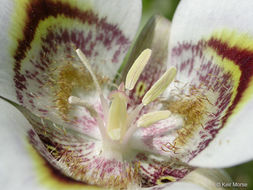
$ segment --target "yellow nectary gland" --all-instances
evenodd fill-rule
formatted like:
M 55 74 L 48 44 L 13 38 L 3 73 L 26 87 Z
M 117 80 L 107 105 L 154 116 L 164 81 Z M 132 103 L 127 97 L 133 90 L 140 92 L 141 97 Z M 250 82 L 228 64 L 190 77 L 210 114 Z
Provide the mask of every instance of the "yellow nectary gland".
M 92 85 L 93 87 L 93 82 L 91 78 L 87 72 L 80 73 L 80 69 L 74 68 L 72 64 L 68 64 L 61 67 L 57 70 L 57 76 L 53 78 L 55 78 L 56 83 L 54 87 L 55 91 L 55 96 L 56 98 L 55 103 L 60 113 L 63 118 L 67 118 L 67 115 L 69 111 L 70 107 L 68 103 L 68 97 L 71 95 L 73 88 L 78 87 L 85 87 L 91 88 Z M 86 74 L 89 77 L 85 77 Z M 85 78 L 85 80 L 81 79 Z
M 94 84 L 92 79 L 89 73 L 84 67 L 80 66 L 76 66 L 76 67 L 71 64 L 68 63 L 64 65 L 60 67 L 59 67 L 50 73 L 51 80 L 49 84 L 52 87 L 55 98 L 54 103 L 55 101 L 55 105 L 58 110 L 60 115 L 61 115 L 62 119 L 67 120 L 68 115 L 70 108 L 70 106 L 68 102 L 68 98 L 71 96 L 72 92 L 75 88 L 81 89 L 85 91 L 90 91 L 88 90 L 94 89 Z M 96 74 L 96 76 L 100 84 L 105 84 L 108 80 Z

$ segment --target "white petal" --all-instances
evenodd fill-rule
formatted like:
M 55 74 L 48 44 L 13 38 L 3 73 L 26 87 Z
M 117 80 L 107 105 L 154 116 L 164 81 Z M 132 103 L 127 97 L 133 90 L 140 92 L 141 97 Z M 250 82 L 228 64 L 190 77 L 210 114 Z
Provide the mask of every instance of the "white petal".
M 253 34 L 253 26 L 248 24 L 252 21 L 248 18 L 253 18 L 253 13 L 250 8 L 253 7 L 253 2 L 249 0 L 246 0 L 239 3 L 237 0 L 208 0 L 204 1 L 198 0 L 185 0 L 180 2 L 180 3 L 173 18 L 173 23 L 171 34 L 171 42 L 174 43 L 181 41 L 195 41 L 201 38 L 211 34 L 215 30 L 226 28 L 237 30 L 243 33 Z
M 197 86 L 201 83 L 206 83 L 206 87 L 212 87 L 216 86 L 216 90 L 208 89 L 209 93 L 208 98 L 212 98 L 215 103 L 214 109 L 210 112 L 214 115 L 215 121 L 203 122 L 203 129 L 200 129 L 198 135 L 203 134 L 199 141 L 195 139 L 196 140 L 195 147 L 190 150 L 192 157 L 190 163 L 195 166 L 208 167 L 227 167 L 251 160 L 253 157 L 253 152 L 252 127 L 250 126 L 252 122 L 253 95 L 252 75 L 253 77 L 253 48 L 252 44 L 253 40 L 253 29 L 250 18 L 253 16 L 251 9 L 253 6 L 253 1 L 243 1 L 239 3 L 235 0 L 209 0 L 205 1 L 197 0 L 183 0 L 179 5 L 173 20 L 172 26 L 170 46 L 170 64 L 178 66 L 178 74 L 177 79 L 183 81 L 188 84 L 193 84 Z M 229 79 L 225 81 L 226 75 Z
M 253 152 L 252 150 L 253 144 L 253 140 L 252 136 L 253 132 L 252 126 L 253 118 L 249 114 L 253 109 L 253 101 L 246 105 L 244 109 L 240 113 L 233 117 L 230 123 L 219 132 L 214 140 L 198 155 L 189 163 L 194 166 L 205 167 L 212 167 L 212 168 L 216 167 L 220 168 L 229 167 L 245 162 L 252 160 L 253 156 Z
M 35 190 L 40 189 L 44 189 L 37 184 L 36 173 L 34 166 L 34 161 L 29 154 L 28 149 L 29 146 L 26 136 L 28 129 L 30 125 L 24 118 L 22 114 L 14 107 L 8 103 L 0 99 L 1 114 L 0 115 L 0 150 L 1 154 L 0 161 L 0 177 L 0 185 L 2 189 L 10 190 L 17 189 Z
M 14 86 L 13 77 L 14 76 L 13 69 L 13 65 L 10 63 L 14 61 L 13 60 L 10 55 L 9 50 L 8 48 L 4 48 L 4 47 L 8 47 L 9 42 L 10 44 L 8 30 L 10 26 L 10 19 L 11 21 L 10 14 L 13 6 L 13 2 L 7 0 L 3 0 L 1 3 L 0 10 L 1 8 L 0 15 L 0 27 L 3 29 L 0 36 L 1 45 L 0 43 L 1 48 L 0 57 L 1 57 L 0 70 L 0 84 L 1 86 L 0 91 L 0 95 L 8 98 L 15 101 L 16 99 L 16 95 Z
M 141 14 L 142 3 L 141 0 L 134 0 L 126 2 L 119 1 L 115 0 L 109 0 L 111 1 L 105 0 L 97 0 L 95 1 L 93 0 L 89 2 L 94 2 L 96 8 L 99 15 L 102 15 L 99 17 L 107 17 L 108 20 L 114 24 L 120 25 L 119 26 L 119 28 L 131 39 L 133 39 L 139 23 L 140 22 Z M 82 0 L 78 1 L 82 2 Z

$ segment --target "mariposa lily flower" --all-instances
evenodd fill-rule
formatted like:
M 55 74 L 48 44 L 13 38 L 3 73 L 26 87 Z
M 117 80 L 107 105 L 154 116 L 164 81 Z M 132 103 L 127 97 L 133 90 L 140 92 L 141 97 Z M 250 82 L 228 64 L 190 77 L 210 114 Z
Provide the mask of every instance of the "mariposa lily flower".
M 253 34 L 249 20 L 253 3 L 245 0 L 239 3 L 234 0 L 187 0 L 181 1 L 174 18 L 171 30 L 168 21 L 160 17 L 155 17 L 147 24 L 136 43 L 125 68 L 121 72 L 117 72 L 137 28 L 141 10 L 141 2 L 137 0 L 125 2 L 114 0 L 77 0 L 73 1 L 61 0 L 10 1 L 4 0 L 1 5 L 0 21 L 2 29 L 1 38 L 2 45 L 0 71 L 0 95 L 5 99 L 0 101 L 1 107 L 1 179 L 0 184 L 6 189 L 94 189 L 102 188 L 129 189 L 147 188 L 154 189 L 203 189 L 190 182 L 193 176 L 206 180 L 211 176 L 189 173 L 197 167 L 215 168 L 226 167 L 249 160 L 253 158 L 250 118 L 252 112 Z M 213 189 L 213 183 L 206 188 Z M 201 186 L 208 185 L 198 181 Z

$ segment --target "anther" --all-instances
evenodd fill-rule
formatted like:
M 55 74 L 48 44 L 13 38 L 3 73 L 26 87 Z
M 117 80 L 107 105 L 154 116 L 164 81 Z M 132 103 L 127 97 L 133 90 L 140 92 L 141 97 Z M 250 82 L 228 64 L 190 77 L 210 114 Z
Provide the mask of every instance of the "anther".
M 133 89 L 142 72 L 143 71 L 151 56 L 152 50 L 148 49 L 145 49 L 139 56 L 135 61 L 129 71 L 126 77 L 126 79 L 125 83 L 126 89 L 131 90 Z
M 148 127 L 153 124 L 159 121 L 169 118 L 169 117 L 171 114 L 171 112 L 167 110 L 163 110 L 165 111 L 157 111 L 148 113 L 141 116 L 137 122 L 137 126 L 140 127 Z
M 172 67 L 166 71 L 162 76 L 149 90 L 145 95 L 143 99 L 142 98 L 142 102 L 145 106 L 146 105 L 153 101 L 160 95 L 164 92 L 169 85 L 174 79 L 176 75 L 177 71 L 178 70 L 174 67 Z

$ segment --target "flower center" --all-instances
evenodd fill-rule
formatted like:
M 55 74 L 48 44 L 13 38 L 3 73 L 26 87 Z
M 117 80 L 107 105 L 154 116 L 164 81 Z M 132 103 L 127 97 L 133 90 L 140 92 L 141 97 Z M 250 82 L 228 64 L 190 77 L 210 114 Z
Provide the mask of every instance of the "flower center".
M 128 143 L 131 137 L 134 133 L 139 127 L 148 127 L 157 122 L 161 120 L 167 119 L 171 114 L 171 112 L 167 110 L 150 112 L 151 113 L 144 114 L 137 120 L 138 117 L 142 108 L 152 102 L 165 91 L 165 90 L 174 79 L 176 75 L 177 70 L 173 67 L 167 70 L 162 76 L 148 91 L 144 96 L 142 100 L 141 104 L 137 105 L 136 108 L 128 112 L 127 107 L 129 99 L 127 95 L 129 91 L 133 90 L 141 74 L 149 60 L 151 56 L 152 51 L 149 49 L 144 50 L 134 62 L 126 77 L 125 84 L 122 82 L 118 89 L 110 93 L 109 97 L 110 103 L 110 107 L 104 96 L 100 87 L 97 79 L 89 64 L 87 59 L 81 50 L 77 49 L 76 51 L 83 64 L 90 73 L 95 84 L 97 92 L 98 92 L 103 110 L 104 116 L 104 121 L 98 113 L 96 116 L 103 143 L 103 153 L 110 151 L 109 156 L 112 152 L 114 158 L 122 159 L 121 154 L 114 154 L 124 150 L 125 152 Z M 70 104 L 72 104 L 86 107 L 89 105 L 84 101 L 77 97 L 70 96 L 68 100 Z

